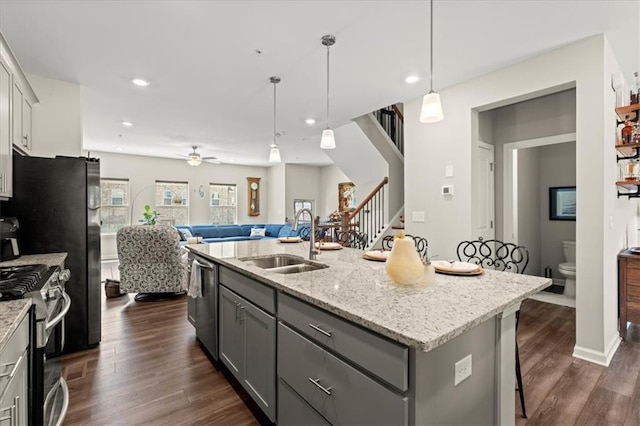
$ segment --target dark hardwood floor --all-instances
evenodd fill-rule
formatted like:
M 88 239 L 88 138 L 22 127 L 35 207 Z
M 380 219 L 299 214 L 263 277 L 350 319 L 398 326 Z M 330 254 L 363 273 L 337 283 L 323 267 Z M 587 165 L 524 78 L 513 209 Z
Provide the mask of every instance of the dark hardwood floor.
M 70 390 L 70 406 L 64 425 L 183 425 L 194 424 L 254 425 L 266 421 L 261 415 L 254 416 L 258 409 L 235 380 L 227 378 L 222 368 L 215 368 L 196 342 L 194 328 L 186 319 L 186 296 L 154 302 L 135 302 L 132 295 L 126 295 L 106 300 L 103 295 L 102 341 L 97 348 L 64 356 L 62 370 Z
M 71 402 L 65 425 L 132 425 L 191 424 L 252 425 L 266 422 L 265 418 L 234 379 L 228 377 L 223 368 L 214 366 L 201 350 L 192 327 L 186 319 L 186 296 L 157 302 L 134 302 L 132 294 L 113 299 L 103 299 L 103 329 L 102 342 L 96 349 L 64 356 L 64 374 L 69 385 Z M 629 329 L 627 341 L 622 343 L 610 366 L 606 368 L 571 357 L 575 339 L 575 309 L 527 299 L 522 306 L 518 336 L 527 408 L 529 419 L 521 419 L 519 403 L 516 398 L 516 425 L 640 425 L 640 327 L 633 326 Z

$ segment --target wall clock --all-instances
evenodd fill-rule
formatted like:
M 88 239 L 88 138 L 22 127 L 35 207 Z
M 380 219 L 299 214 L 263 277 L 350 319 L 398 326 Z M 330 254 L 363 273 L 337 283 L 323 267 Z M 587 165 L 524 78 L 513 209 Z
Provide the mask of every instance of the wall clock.
M 261 178 L 255 177 L 247 177 L 248 185 L 248 216 L 258 216 L 260 213 L 260 182 Z

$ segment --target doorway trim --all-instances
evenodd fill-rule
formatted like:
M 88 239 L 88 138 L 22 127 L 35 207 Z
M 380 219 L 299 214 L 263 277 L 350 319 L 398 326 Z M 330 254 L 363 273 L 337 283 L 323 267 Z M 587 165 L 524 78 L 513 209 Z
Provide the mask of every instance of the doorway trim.
M 518 243 L 517 219 L 518 215 L 517 206 L 517 149 L 531 148 L 549 145 L 572 142 L 576 141 L 576 132 L 511 142 L 503 144 L 503 238 L 505 242 Z

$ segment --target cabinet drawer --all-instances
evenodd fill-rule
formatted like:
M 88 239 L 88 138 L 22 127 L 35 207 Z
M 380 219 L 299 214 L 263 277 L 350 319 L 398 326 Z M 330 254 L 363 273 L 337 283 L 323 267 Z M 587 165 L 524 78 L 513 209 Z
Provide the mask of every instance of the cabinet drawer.
M 279 294 L 278 307 L 279 318 L 291 325 L 313 340 L 321 343 L 368 371 L 402 391 L 406 391 L 408 387 L 408 349 L 404 346 L 377 335 L 358 326 L 299 300 L 285 294 Z
M 2 396 L 12 378 L 11 373 L 16 371 L 19 363 L 28 361 L 27 359 L 23 359 L 29 343 L 29 314 L 27 314 L 9 340 L 0 354 L 0 397 Z
M 406 425 L 408 421 L 408 398 L 397 394 L 334 356 L 280 322 L 278 326 L 278 374 L 291 388 L 332 424 L 361 424 Z
M 635 302 L 640 303 L 640 286 L 632 285 L 627 285 L 626 287 L 627 301 L 630 302 Z
M 638 268 L 632 267 L 631 268 L 632 263 L 627 263 L 626 274 L 626 278 L 627 284 L 638 285 L 640 286 L 640 265 L 638 265 Z
M 275 313 L 275 291 L 274 289 L 222 266 L 219 269 L 219 282 L 250 301 L 269 313 Z
M 329 423 L 321 416 L 301 397 L 296 393 L 283 381 L 279 379 L 278 392 L 278 423 L 280 426 L 321 425 L 329 425 Z

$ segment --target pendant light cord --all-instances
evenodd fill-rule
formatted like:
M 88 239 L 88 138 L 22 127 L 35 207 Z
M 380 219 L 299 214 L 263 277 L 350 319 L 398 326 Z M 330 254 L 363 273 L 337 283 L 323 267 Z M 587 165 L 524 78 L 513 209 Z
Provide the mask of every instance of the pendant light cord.
M 433 0 L 430 0 L 430 93 L 433 92 Z
M 331 46 L 327 45 L 327 82 L 326 93 L 327 103 L 326 107 L 327 111 L 327 128 L 329 128 L 329 98 L 330 100 L 329 93 L 329 81 L 330 83 L 329 76 L 329 66 L 330 56 L 329 51 L 330 47 Z
M 276 130 L 276 84 L 277 84 L 274 80 L 273 84 L 274 92 L 274 98 L 273 119 L 273 127 L 274 131 L 273 136 L 273 143 L 274 147 L 277 147 Z

